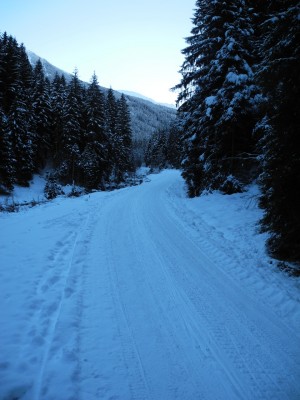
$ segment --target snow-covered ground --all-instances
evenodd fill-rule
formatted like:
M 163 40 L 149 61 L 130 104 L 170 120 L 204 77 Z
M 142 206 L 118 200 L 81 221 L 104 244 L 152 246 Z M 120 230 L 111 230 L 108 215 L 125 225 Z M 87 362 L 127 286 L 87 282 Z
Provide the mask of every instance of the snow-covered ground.
M 289 277 L 275 268 L 264 252 L 264 235 L 257 234 L 255 225 L 261 214 L 257 207 L 255 186 L 246 193 L 226 197 L 216 193 L 195 199 L 185 199 L 183 182 L 178 171 L 167 171 L 150 177 L 150 181 L 139 186 L 106 193 L 96 193 L 73 199 L 61 198 L 12 214 L 0 213 L 0 294 L 1 320 L 0 343 L 0 400 L 7 400 L 134 400 L 181 400 L 300 399 L 300 334 L 299 279 Z
M 29 187 L 15 186 L 13 191 L 11 195 L 0 195 L 0 205 L 5 206 L 16 204 L 24 204 L 30 202 L 41 202 L 46 200 L 44 195 L 44 191 L 46 180 L 43 176 L 38 175 L 34 175 Z

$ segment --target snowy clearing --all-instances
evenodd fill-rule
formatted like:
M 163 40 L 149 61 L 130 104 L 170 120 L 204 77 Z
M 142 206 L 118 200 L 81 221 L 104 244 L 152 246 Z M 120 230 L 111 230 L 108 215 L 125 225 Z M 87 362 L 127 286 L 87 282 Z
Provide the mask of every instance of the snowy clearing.
M 255 223 L 260 215 L 256 202 L 255 186 L 247 193 L 224 197 L 216 193 L 196 199 L 185 199 L 184 184 L 178 171 L 166 171 L 158 175 L 150 175 L 151 181 L 140 186 L 104 193 L 96 193 L 75 199 L 63 198 L 14 214 L 1 214 L 0 269 L 1 332 L 0 337 L 0 400 L 7 400 L 135 400 L 183 400 L 298 399 L 300 395 L 300 334 L 299 279 L 288 277 L 273 267 L 264 251 L 264 236 L 256 233 Z

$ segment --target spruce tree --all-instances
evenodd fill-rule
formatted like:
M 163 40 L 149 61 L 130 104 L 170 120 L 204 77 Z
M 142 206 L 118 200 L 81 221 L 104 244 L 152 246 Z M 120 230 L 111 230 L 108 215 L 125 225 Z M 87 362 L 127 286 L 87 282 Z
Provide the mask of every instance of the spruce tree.
M 56 168 L 60 165 L 63 159 L 63 144 L 64 122 L 64 117 L 66 105 L 67 92 L 66 89 L 66 81 L 63 75 L 59 76 L 56 72 L 56 74 L 51 85 L 50 101 L 52 117 L 52 127 L 51 131 L 52 135 L 52 150 L 53 158 L 52 156 L 53 163 Z
M 300 49 L 299 36 L 299 8 L 294 1 L 268 1 L 268 13 L 263 24 L 262 38 L 260 42 L 261 56 L 261 62 L 258 67 L 257 77 L 267 99 L 265 107 L 265 114 L 260 124 L 261 136 L 260 145 L 262 168 L 263 172 L 261 177 L 262 191 L 261 204 L 265 211 L 262 227 L 271 234 L 268 244 L 269 252 L 278 258 L 293 261 L 300 261 L 300 151 L 297 145 L 300 128 L 299 110 L 300 106 L 300 96 L 299 89 L 300 85 L 299 72 Z
M 197 0 L 193 22 L 192 35 L 186 39 L 188 46 L 183 51 L 185 58 L 181 71 L 182 75 L 181 83 L 175 87 L 181 90 L 178 99 L 180 117 L 184 119 L 184 129 L 183 174 L 188 186 L 188 192 L 190 196 L 197 196 L 205 189 L 220 189 L 227 193 L 239 191 L 249 178 L 248 173 L 254 145 L 251 134 L 254 125 L 253 104 L 256 89 L 253 84 L 252 59 L 251 43 L 249 39 L 253 32 L 247 13 L 247 9 L 243 0 L 225 2 L 220 0 L 209 2 L 202 0 Z
M 180 125 L 177 120 L 176 123 L 171 124 L 168 134 L 166 146 L 166 154 L 167 166 L 170 167 L 179 169 L 181 165 L 181 138 L 182 132 L 180 128 Z
M 10 193 L 13 189 L 13 185 L 15 180 L 14 161 L 12 145 L 10 137 L 8 130 L 7 122 L 7 118 L 0 106 L 0 193 Z
M 25 49 L 23 45 L 19 46 L 16 40 L 5 33 L 1 36 L 0 43 L 1 47 L 0 54 L 0 89 L 1 127 L 0 125 L 1 137 L 1 179 L 2 183 L 11 192 L 13 183 L 18 183 L 26 186 L 31 178 L 34 168 L 34 135 L 32 129 L 32 117 L 30 99 L 30 95 L 32 87 L 32 69 L 29 63 Z
M 123 179 L 125 173 L 129 172 L 133 170 L 132 142 L 132 138 L 131 119 L 129 110 L 127 102 L 123 93 L 118 101 L 117 122 L 116 131 L 119 145 L 118 150 L 118 165 L 120 176 Z
M 172 124 L 168 127 L 160 128 L 153 134 L 149 140 L 145 153 L 145 161 L 146 165 L 152 168 L 158 169 L 169 168 L 180 168 L 180 161 L 181 155 L 180 151 L 181 141 L 180 136 L 182 133 L 177 125 L 178 121 Z
M 15 98 L 20 84 L 19 63 L 19 57 L 20 53 L 17 41 L 12 36 L 8 36 L 5 32 L 1 38 L 0 43 L 1 47 L 0 54 L 0 89 L 2 108 L 7 115 Z
M 18 71 L 19 79 L 22 83 L 23 87 L 27 90 L 29 94 L 32 89 L 33 79 L 33 69 L 31 65 L 27 55 L 26 50 L 23 44 L 22 43 L 19 47 L 18 64 Z
M 35 164 L 37 169 L 44 167 L 50 155 L 52 143 L 51 142 L 51 115 L 50 92 L 45 77 L 41 60 L 38 60 L 33 71 L 31 98 L 31 110 L 33 119 L 32 123 L 33 123 L 32 129 L 35 137 L 35 145 L 36 151 Z
M 122 174 L 120 171 L 120 154 L 122 145 L 122 141 L 120 136 L 117 132 L 118 128 L 118 106 L 113 90 L 110 88 L 107 93 L 106 100 L 106 125 L 110 143 L 110 152 L 109 157 L 112 163 L 112 169 L 111 173 L 110 180 L 119 182 L 122 178 L 121 179 Z
M 110 144 L 108 134 L 106 127 L 105 112 L 105 100 L 104 95 L 100 89 L 95 72 L 92 77 L 91 82 L 87 90 L 86 97 L 87 122 L 86 129 L 86 144 L 80 160 L 80 165 L 83 172 L 84 185 L 89 189 L 97 189 L 101 187 L 103 188 L 106 181 L 108 181 L 112 166 L 111 161 L 109 158 L 110 150 Z
M 145 153 L 145 160 L 146 166 L 159 170 L 165 168 L 167 165 L 167 147 L 168 135 L 168 131 L 165 127 L 165 129 L 160 129 L 155 132 L 150 139 Z
M 13 103 L 10 108 L 10 111 L 7 117 L 7 133 L 9 136 L 13 152 L 13 163 L 12 167 L 15 171 L 16 183 L 27 187 L 35 169 L 34 162 L 34 155 L 35 151 L 34 144 L 34 135 L 31 130 L 32 124 L 32 119 L 28 104 L 27 91 L 20 86 Z
M 106 101 L 106 123 L 111 135 L 115 135 L 116 134 L 117 116 L 118 111 L 117 102 L 113 91 L 111 87 L 107 92 Z
M 64 193 L 61 187 L 57 182 L 56 177 L 54 173 L 50 173 L 49 175 L 48 173 L 47 179 L 44 190 L 44 192 L 46 199 L 51 200 L 55 198 L 59 195 L 64 194 Z
M 60 177 L 66 182 L 70 182 L 74 183 L 79 177 L 79 166 L 80 150 L 79 148 L 83 134 L 84 113 L 83 98 L 83 91 L 81 83 L 78 77 L 77 71 L 75 71 L 67 88 L 67 94 L 63 111 L 62 124 L 63 122 L 62 131 L 62 152 L 61 156 L 62 158 L 60 168 Z

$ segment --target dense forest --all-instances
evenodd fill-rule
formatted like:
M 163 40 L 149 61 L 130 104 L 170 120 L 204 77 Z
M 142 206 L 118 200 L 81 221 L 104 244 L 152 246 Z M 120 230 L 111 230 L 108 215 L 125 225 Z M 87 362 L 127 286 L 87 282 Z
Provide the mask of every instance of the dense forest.
M 42 64 L 39 59 L 33 68 L 30 63 L 24 46 L 18 44 L 15 38 L 4 33 L 0 39 L 0 126 L 1 130 L 0 141 L 0 189 L 3 194 L 11 192 L 15 184 L 28 185 L 33 173 L 47 167 L 51 172 L 48 177 L 47 193 L 50 198 L 56 195 L 55 190 L 59 190 L 59 183 L 80 185 L 89 190 L 103 188 L 109 182 L 122 182 L 133 169 L 132 150 L 132 136 L 130 115 L 125 97 L 116 98 L 111 88 L 104 94 L 98 85 L 97 76 L 94 74 L 89 85 L 82 85 L 76 70 L 68 84 L 63 75 L 56 75 L 51 82 L 45 76 Z
M 228 195 L 245 190 L 248 184 L 258 182 L 261 188 L 260 205 L 265 212 L 260 224 L 261 230 L 269 233 L 268 248 L 271 255 L 280 259 L 300 262 L 300 201 L 299 94 L 299 2 L 290 0 L 256 2 L 248 0 L 222 1 L 196 0 L 191 35 L 186 38 L 187 47 L 182 51 L 185 58 L 181 70 L 182 80 L 174 89 L 178 91 L 177 118 L 171 125 L 157 129 L 146 142 L 141 135 L 133 148 L 130 111 L 124 95 L 117 97 L 111 88 L 105 93 L 100 89 L 95 73 L 88 86 L 82 84 L 76 71 L 69 82 L 58 73 L 51 81 L 45 76 L 41 60 L 32 68 L 24 47 L 5 32 L 0 39 L 0 192 L 10 193 L 15 184 L 28 185 L 33 173 L 48 166 L 52 172 L 48 178 L 48 194 L 55 197 L 56 183 L 71 183 L 83 186 L 88 190 L 105 188 L 108 182 L 123 182 L 135 166 L 134 157 L 154 169 L 173 167 L 182 169 L 189 197 L 198 196 L 213 190 L 218 190 Z
M 262 2 L 243 0 L 226 1 L 216 0 L 212 1 L 196 0 L 191 35 L 186 39 L 187 47 L 182 51 L 185 58 L 181 71 L 182 79 L 175 89 L 179 90 L 178 101 L 178 114 L 182 128 L 182 145 L 181 152 L 183 176 L 187 184 L 188 196 L 194 197 L 211 190 L 219 190 L 227 194 L 243 191 L 246 185 L 256 180 L 261 184 L 260 206 L 264 209 L 264 216 L 261 222 L 261 229 L 270 233 L 268 248 L 272 255 L 285 260 L 300 261 L 300 181 L 299 112 L 300 108 L 299 79 L 299 2 L 288 0 L 267 0 Z

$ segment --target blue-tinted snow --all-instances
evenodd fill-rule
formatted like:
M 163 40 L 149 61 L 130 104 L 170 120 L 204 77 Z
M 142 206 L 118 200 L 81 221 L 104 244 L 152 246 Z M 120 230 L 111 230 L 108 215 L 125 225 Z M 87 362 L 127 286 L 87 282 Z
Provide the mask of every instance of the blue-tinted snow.
M 299 347 L 300 317 L 298 280 L 286 276 L 273 266 L 264 249 L 265 235 L 258 234 L 256 224 L 262 213 L 257 206 L 257 188 L 252 185 L 247 193 L 225 196 L 217 192 L 194 199 L 186 199 L 183 179 L 178 171 L 166 171 L 158 175 L 151 175 L 148 182 L 136 187 L 112 192 L 96 193 L 75 199 L 61 198 L 15 214 L 1 213 L 0 259 L 0 279 L 1 328 L 0 335 L 0 400 L 41 400 L 151 399 L 158 400 L 297 399 L 300 392 L 300 360 Z

